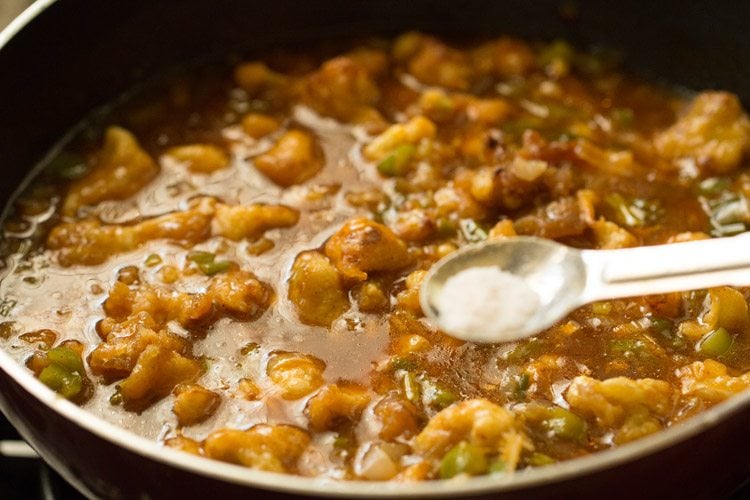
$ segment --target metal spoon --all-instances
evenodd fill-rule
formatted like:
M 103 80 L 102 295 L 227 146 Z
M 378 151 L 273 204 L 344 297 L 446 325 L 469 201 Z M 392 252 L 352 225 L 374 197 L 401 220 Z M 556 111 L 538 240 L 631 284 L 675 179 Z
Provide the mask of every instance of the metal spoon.
M 491 241 L 467 247 L 441 260 L 428 272 L 421 287 L 420 302 L 425 315 L 442 329 L 441 315 L 437 300 L 447 279 L 468 268 L 495 266 L 522 279 L 538 295 L 540 306 L 524 325 L 511 331 L 491 332 L 498 337 L 484 341 L 508 341 L 531 337 L 554 324 L 575 309 L 585 304 L 601 300 L 698 289 L 724 285 L 745 286 L 750 285 L 750 232 L 737 236 L 663 245 L 611 250 L 579 250 L 544 239 L 531 237 L 515 237 L 507 240 Z M 469 331 L 443 331 L 459 339 L 478 341 L 475 334 Z

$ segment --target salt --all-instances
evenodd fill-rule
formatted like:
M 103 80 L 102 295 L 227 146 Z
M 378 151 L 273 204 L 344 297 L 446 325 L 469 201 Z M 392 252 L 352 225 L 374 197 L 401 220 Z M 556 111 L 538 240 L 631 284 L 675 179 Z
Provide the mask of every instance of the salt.
M 446 280 L 436 300 L 440 326 L 448 332 L 460 333 L 462 339 L 477 342 L 502 342 L 518 339 L 516 332 L 532 318 L 540 306 L 540 301 L 536 292 L 529 287 L 523 279 L 494 267 L 476 267 L 460 271 Z

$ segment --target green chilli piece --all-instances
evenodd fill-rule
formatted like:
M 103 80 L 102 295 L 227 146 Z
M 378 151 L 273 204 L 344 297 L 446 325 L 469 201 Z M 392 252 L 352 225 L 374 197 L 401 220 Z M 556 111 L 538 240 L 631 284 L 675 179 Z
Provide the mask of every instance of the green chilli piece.
M 416 152 L 415 146 L 408 144 L 402 144 L 394 149 L 394 151 L 377 165 L 378 172 L 387 177 L 391 177 L 404 175 L 406 172 L 406 168 Z
M 81 375 L 85 373 L 85 370 L 80 355 L 75 351 L 67 347 L 60 346 L 47 351 L 47 358 L 50 362 L 50 364 L 54 364 L 67 371 L 72 372 L 76 372 Z
M 539 467 L 540 466 L 544 466 L 553 464 L 557 462 L 554 458 L 550 456 L 543 453 L 535 452 L 529 457 L 527 461 L 530 465 Z
M 42 370 L 39 376 L 39 380 L 47 386 L 59 394 L 67 399 L 73 398 L 79 394 L 83 388 L 83 381 L 82 376 L 78 372 L 66 370 L 64 367 L 56 364 L 50 364 Z
M 439 386 L 435 386 L 434 393 L 430 403 L 438 409 L 443 409 L 449 406 L 455 402 L 458 398 L 455 393 L 445 388 Z
M 198 264 L 205 264 L 213 262 L 215 259 L 216 255 L 213 253 L 205 251 L 192 251 L 187 255 L 187 259 Z
M 415 404 L 419 404 L 421 400 L 421 386 L 417 378 L 412 372 L 406 371 L 403 377 L 403 382 L 404 396 L 410 401 Z
M 214 261 L 216 262 L 202 263 L 198 264 L 199 269 L 205 274 L 211 276 L 229 270 L 231 266 L 231 262 L 227 261 Z
M 586 424 L 584 420 L 572 412 L 560 407 L 556 407 L 549 411 L 550 418 L 544 421 L 545 427 L 552 432 L 555 436 L 572 441 L 581 441 L 585 437 L 586 429 Z
M 495 474 L 504 473 L 508 472 L 508 466 L 503 460 L 497 459 L 489 466 L 488 472 L 491 474 Z
M 608 301 L 604 301 L 600 302 L 596 302 L 592 304 L 592 312 L 597 315 L 604 316 L 608 315 L 612 309 L 612 303 Z
M 733 341 L 732 335 L 724 328 L 720 327 L 705 335 L 698 343 L 697 350 L 700 354 L 710 357 L 719 357 L 727 353 L 731 348 Z
M 148 267 L 153 267 L 162 263 L 162 259 L 160 255 L 153 253 L 155 254 L 150 254 L 146 259 L 144 264 Z
M 439 474 L 441 479 L 448 479 L 456 476 L 460 474 L 477 475 L 486 473 L 489 467 L 484 453 L 481 449 L 466 442 L 462 441 L 446 453 L 441 461 L 439 469 Z
M 63 151 L 58 154 L 49 164 L 47 168 L 52 175 L 59 178 L 67 180 L 73 180 L 81 178 L 89 171 L 89 167 L 82 156 L 74 153 Z

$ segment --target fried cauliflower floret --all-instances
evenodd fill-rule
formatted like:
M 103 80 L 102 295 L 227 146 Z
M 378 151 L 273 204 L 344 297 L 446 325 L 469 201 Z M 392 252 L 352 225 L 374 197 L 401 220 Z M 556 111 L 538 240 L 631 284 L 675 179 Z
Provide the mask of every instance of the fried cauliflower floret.
M 448 88 L 458 90 L 468 90 L 473 77 L 473 69 L 467 56 L 460 51 L 451 48 L 434 38 L 417 33 L 407 33 L 398 38 L 394 43 L 393 54 L 395 59 L 405 62 L 409 73 L 425 84 L 442 86 Z
M 266 89 L 286 85 L 287 79 L 285 76 L 270 69 L 265 63 L 255 61 L 239 64 L 234 71 L 234 80 L 237 85 L 252 95 L 256 95 L 257 93 Z
M 288 287 L 288 296 L 301 322 L 309 325 L 328 326 L 349 308 L 348 294 L 342 284 L 337 270 L 326 256 L 316 251 L 308 251 L 298 255 L 292 267 Z
M 115 336 L 99 344 L 90 354 L 87 360 L 93 374 L 103 377 L 107 380 L 117 380 L 128 376 L 133 370 L 141 354 L 151 345 L 158 346 L 164 350 L 182 354 L 186 354 L 190 351 L 188 342 L 183 338 L 163 330 L 157 331 L 141 326 L 136 328 L 134 332 L 129 335 Z
M 317 432 L 335 429 L 348 422 L 352 423 L 358 419 L 370 401 L 370 395 L 366 389 L 357 385 L 340 383 L 328 385 L 319 390 L 308 402 L 305 411 L 309 421 L 310 429 Z
M 174 351 L 152 344 L 146 347 L 139 357 L 130 375 L 118 384 L 118 391 L 121 396 L 124 408 L 134 411 L 140 411 L 156 401 L 168 395 L 178 384 L 189 383 L 195 380 L 203 373 L 204 367 L 200 361 L 186 357 Z
M 301 101 L 322 115 L 329 116 L 344 122 L 356 121 L 357 117 L 362 115 L 365 109 L 373 105 L 379 97 L 379 90 L 366 67 L 356 62 L 350 57 L 342 56 L 330 60 L 324 63 L 319 70 L 309 76 L 303 84 Z
M 747 303 L 742 293 L 732 287 L 717 287 L 709 290 L 709 308 L 700 319 L 683 321 L 679 326 L 679 332 L 688 338 L 694 340 L 698 340 L 708 333 L 718 328 L 723 327 L 731 333 L 745 335 L 750 329 L 750 314 Z
M 247 271 L 239 270 L 232 270 L 226 273 L 219 274 L 213 277 L 205 294 L 214 306 L 214 308 L 232 316 L 245 319 L 255 318 L 269 306 L 273 298 L 273 293 L 269 286 L 257 279 L 255 275 Z
M 720 402 L 750 387 L 750 372 L 735 376 L 730 375 L 726 366 L 718 361 L 709 359 L 694 362 L 677 370 L 677 374 L 681 382 L 681 391 L 683 395 L 696 397 L 700 399 L 714 403 Z
M 177 449 L 184 452 L 199 456 L 203 456 L 204 454 L 200 443 L 192 439 L 182 436 L 179 436 L 165 440 L 164 445 L 170 448 Z
M 435 415 L 414 439 L 413 446 L 414 451 L 431 461 L 440 460 L 448 450 L 463 441 L 494 454 L 498 454 L 509 470 L 515 470 L 523 449 L 530 447 L 529 442 L 511 412 L 485 399 L 471 399 L 452 405 Z
M 228 206 L 209 199 L 202 199 L 189 209 L 149 219 L 130 225 L 106 225 L 95 219 L 59 224 L 52 229 L 47 239 L 47 247 L 58 252 L 58 260 L 61 265 L 95 265 L 104 262 L 112 255 L 134 250 L 150 240 L 163 239 L 186 245 L 194 245 L 213 236 L 222 236 L 234 240 L 259 238 L 269 229 L 280 227 L 289 227 L 296 224 L 299 216 L 296 210 L 280 205 L 269 205 L 257 204 L 245 206 Z
M 325 246 L 325 252 L 342 275 L 349 279 L 360 281 L 367 279 L 368 272 L 379 271 L 393 271 L 402 269 L 409 266 L 413 260 L 405 244 L 386 226 L 365 218 L 360 217 L 349 220 L 328 241 Z
M 639 242 L 637 238 L 630 232 L 614 223 L 603 218 L 600 218 L 589 225 L 593 233 L 597 248 L 602 249 L 608 249 L 627 248 L 637 246 Z
M 596 418 L 598 424 L 604 427 L 619 427 L 614 438 L 616 443 L 624 443 L 662 429 L 661 419 L 669 417 L 674 408 L 675 398 L 672 388 L 668 382 L 649 378 L 635 380 L 624 377 L 618 377 L 601 381 L 585 376 L 578 376 L 573 381 L 565 394 L 565 398 L 573 410 Z
M 280 128 L 281 124 L 277 119 L 271 116 L 259 113 L 250 113 L 245 115 L 241 121 L 241 126 L 244 132 L 249 136 L 255 139 L 259 139 L 274 132 Z
M 422 314 L 420 302 L 420 291 L 422 283 L 427 272 L 423 270 L 417 270 L 410 273 L 405 280 L 405 284 L 406 288 L 398 294 L 396 298 L 398 307 L 402 308 L 418 316 Z
M 322 150 L 310 133 L 299 130 L 290 130 L 283 135 L 270 150 L 260 155 L 254 159 L 254 164 L 257 169 L 272 181 L 280 186 L 285 187 L 305 182 L 315 176 L 324 167 L 324 158 Z
M 212 225 L 212 233 L 234 241 L 245 239 L 255 240 L 260 238 L 268 229 L 292 227 L 299 221 L 299 214 L 297 210 L 281 205 L 270 205 L 260 204 L 231 206 L 218 203 Z
M 507 37 L 502 37 L 491 42 L 482 45 L 473 51 L 473 62 L 479 73 L 486 74 L 491 74 L 499 78 L 510 78 L 526 75 L 536 67 L 536 55 L 529 45 L 524 41 Z
M 402 124 L 395 124 L 391 126 L 365 146 L 363 150 L 364 155 L 368 160 L 376 162 L 382 160 L 392 153 L 397 147 L 405 145 L 417 145 L 424 140 L 430 140 L 435 137 L 437 130 L 434 124 L 428 119 L 422 116 L 417 116 Z
M 419 423 L 418 418 L 418 409 L 409 401 L 398 397 L 390 396 L 382 400 L 375 405 L 373 412 L 379 421 L 381 426 L 379 433 L 379 437 L 386 441 L 393 441 L 400 437 L 410 438 L 417 432 Z
M 208 144 L 191 144 L 170 148 L 166 154 L 183 164 L 190 172 L 197 173 L 208 174 L 227 167 L 229 163 L 229 158 L 226 152 L 222 149 L 214 145 Z
M 238 464 L 262 470 L 276 472 L 293 472 L 296 467 L 296 462 L 310 443 L 310 436 L 303 430 L 293 426 L 280 424 L 276 425 L 258 424 L 245 431 L 229 429 L 222 429 L 212 432 L 204 442 L 204 450 L 207 457 L 227 462 Z
M 693 158 L 700 169 L 719 174 L 729 173 L 739 166 L 743 158 L 750 150 L 750 121 L 744 112 L 737 96 L 724 92 L 703 92 L 696 97 L 683 115 L 669 128 L 657 134 L 654 138 L 654 144 L 658 153 L 668 159 Z
M 179 426 L 190 426 L 204 421 L 210 417 L 217 409 L 221 401 L 220 395 L 201 386 L 196 384 L 190 384 L 188 385 L 178 386 L 175 390 L 175 400 L 172 410 L 178 420 Z
M 251 272 L 233 269 L 225 273 L 213 275 L 204 293 L 184 293 L 165 287 L 144 284 L 131 288 L 121 282 L 116 282 L 103 306 L 105 313 L 116 322 L 122 322 L 145 313 L 156 327 L 162 327 L 170 321 L 176 321 L 185 327 L 204 326 L 216 319 L 221 313 L 244 319 L 253 318 L 268 307 L 272 298 L 270 287 L 256 278 Z
M 325 370 L 325 363 L 319 359 L 309 355 L 289 352 L 275 352 L 270 357 L 266 369 L 267 375 L 276 386 L 280 389 L 282 398 L 289 400 L 298 399 L 310 394 L 324 384 L 323 374 Z
M 87 205 L 94 205 L 105 200 L 119 200 L 127 198 L 136 193 L 153 179 L 159 171 L 159 167 L 154 161 L 140 146 L 135 138 L 130 132 L 118 127 L 109 127 L 105 133 L 104 144 L 92 169 L 85 177 L 76 181 L 71 185 L 62 205 L 62 214 L 68 216 L 74 216 L 80 207 Z

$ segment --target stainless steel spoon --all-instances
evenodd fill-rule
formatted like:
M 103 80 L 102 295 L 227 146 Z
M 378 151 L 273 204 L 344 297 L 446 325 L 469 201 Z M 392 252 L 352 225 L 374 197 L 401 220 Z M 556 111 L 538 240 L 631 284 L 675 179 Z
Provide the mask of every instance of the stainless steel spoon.
M 420 300 L 425 315 L 442 329 L 441 312 L 438 308 L 438 298 L 447 279 L 468 268 L 495 266 L 522 279 L 538 295 L 540 306 L 524 325 L 511 331 L 498 331 L 495 338 L 483 340 L 495 342 L 516 340 L 533 336 L 557 322 L 573 310 L 585 304 L 601 300 L 706 288 L 723 285 L 750 286 L 750 232 L 737 236 L 663 245 L 611 250 L 579 250 L 547 240 L 533 237 L 517 237 L 469 246 L 441 260 L 428 272 L 421 287 Z M 478 341 L 475 332 L 466 331 L 443 331 L 459 339 Z

